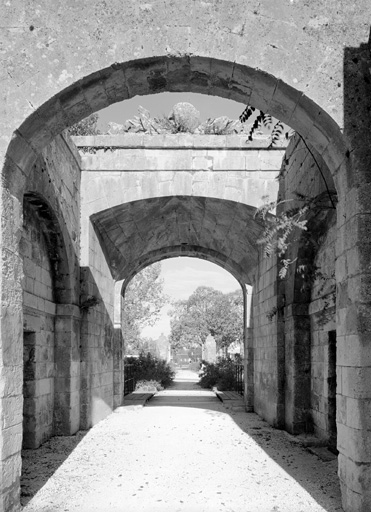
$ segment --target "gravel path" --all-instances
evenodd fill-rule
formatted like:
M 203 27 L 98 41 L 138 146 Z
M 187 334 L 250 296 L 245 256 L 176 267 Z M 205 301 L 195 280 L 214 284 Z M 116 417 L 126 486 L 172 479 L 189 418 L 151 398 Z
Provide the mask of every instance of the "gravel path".
M 23 512 L 254 512 L 328 512 L 341 511 L 336 459 L 325 462 L 290 439 L 284 432 L 272 429 L 255 414 L 227 411 L 212 392 L 200 389 L 195 383 L 195 375 L 190 372 L 179 372 L 174 388 L 161 392 L 144 408 L 129 406 L 118 409 L 83 436 L 74 439 L 80 442 L 45 485 L 28 503 Z M 42 475 L 43 467 L 36 467 L 36 451 L 32 462 L 30 455 L 24 469 L 29 476 L 23 480 L 24 488 L 32 495 L 32 473 Z M 58 438 L 50 454 L 56 457 L 55 450 L 63 451 L 63 443 L 73 438 Z M 44 468 L 48 458 L 44 456 Z

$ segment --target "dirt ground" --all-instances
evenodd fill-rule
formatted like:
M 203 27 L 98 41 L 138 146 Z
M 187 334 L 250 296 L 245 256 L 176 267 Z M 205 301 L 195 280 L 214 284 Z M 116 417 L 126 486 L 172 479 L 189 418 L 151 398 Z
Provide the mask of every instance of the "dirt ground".
M 22 484 L 24 512 L 244 512 L 333 512 L 342 510 L 337 475 L 337 460 L 326 449 L 310 452 L 283 432 L 272 428 L 255 414 L 227 410 L 211 391 L 201 390 L 195 383 L 195 374 L 181 371 L 173 388 L 159 393 L 144 408 L 135 406 L 121 407 L 89 431 L 70 437 L 53 439 L 38 450 L 25 452 Z

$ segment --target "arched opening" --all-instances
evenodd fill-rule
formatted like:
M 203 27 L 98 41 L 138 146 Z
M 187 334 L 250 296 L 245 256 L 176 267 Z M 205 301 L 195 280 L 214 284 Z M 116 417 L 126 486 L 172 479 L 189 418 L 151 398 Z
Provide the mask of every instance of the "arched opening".
M 288 201 L 279 207 L 278 215 L 284 213 L 286 209 L 311 204 L 305 215 L 305 230 L 295 230 L 290 237 L 290 246 L 285 257 L 292 263 L 288 266 L 287 275 L 279 282 L 279 292 L 281 307 L 277 310 L 276 323 L 284 325 L 284 364 L 285 428 L 293 433 L 313 433 L 333 450 L 336 437 L 336 283 L 335 272 L 336 216 L 337 198 L 331 173 L 318 153 L 307 154 L 303 152 L 304 142 L 297 136 L 290 142 L 286 155 L 286 163 L 281 173 L 279 196 L 284 197 Z
M 47 200 L 38 193 L 29 192 L 24 195 L 23 208 L 23 227 L 19 245 L 24 270 L 23 301 L 23 450 L 35 450 L 55 435 L 70 435 L 78 430 L 79 402 L 73 390 L 76 372 L 71 354 L 71 340 L 76 333 L 77 318 L 73 321 L 71 310 L 74 291 L 71 287 L 73 280 L 73 272 L 71 258 L 57 215 Z M 28 468 L 27 461 L 32 458 L 31 452 L 24 451 L 23 465 Z M 28 184 L 31 190 L 35 189 L 31 179 Z
M 20 244 L 25 276 L 23 307 L 24 327 L 24 379 L 23 383 L 24 393 L 23 418 L 23 448 L 37 448 L 53 435 L 53 420 L 55 404 L 54 396 L 55 358 L 54 352 L 55 338 L 56 293 L 54 264 L 57 259 L 55 250 L 56 244 L 49 244 L 48 233 L 53 236 L 55 226 L 49 214 L 49 209 L 39 197 L 25 195 L 24 204 L 23 223 L 24 227 Z M 49 229 L 45 230 L 47 224 Z
M 15 209 L 22 192 L 15 179 L 23 174 L 27 175 L 38 154 L 61 130 L 102 107 L 136 94 L 147 94 L 167 90 L 190 90 L 229 97 L 250 103 L 276 116 L 298 130 L 323 156 L 334 174 L 346 158 L 339 129 L 324 111 L 303 95 L 280 80 L 249 67 L 211 59 L 193 57 L 175 58 L 164 57 L 113 65 L 74 84 L 53 98 L 21 125 L 9 147 L 5 181 L 8 187 L 4 193 Z M 182 216 L 188 217 L 189 212 L 183 198 L 171 198 L 179 205 L 175 210 L 178 221 L 175 239 L 169 239 L 158 215 L 159 208 L 167 206 L 158 199 L 146 203 L 149 209 L 142 223 L 147 225 L 154 217 L 158 221 L 156 235 L 147 246 L 145 255 L 141 227 L 136 227 L 131 237 L 131 247 L 120 244 L 120 237 L 124 231 L 120 226 L 117 232 L 113 229 L 112 210 L 94 214 L 92 221 L 112 274 L 117 280 L 134 274 L 143 266 L 166 250 L 169 254 L 178 255 L 186 252 L 205 255 L 216 260 L 216 253 L 224 267 L 241 276 L 244 283 L 253 283 L 257 253 L 255 242 L 261 229 L 252 219 L 254 211 L 224 202 L 229 212 L 221 217 L 215 201 L 209 201 L 207 224 L 201 221 L 203 239 L 201 243 L 191 230 L 184 232 L 184 227 L 190 226 L 189 221 L 181 222 Z M 220 236 L 214 238 L 214 247 L 206 242 L 215 227 Z M 16 216 L 4 227 L 11 232 L 20 219 Z M 119 207 L 114 212 L 115 218 L 126 215 L 125 207 Z M 235 219 L 234 225 L 219 223 L 215 218 Z M 187 201 L 193 201 L 194 211 L 200 211 L 196 201 L 187 197 Z M 135 209 L 145 203 L 131 205 L 134 215 L 140 213 Z M 229 213 L 234 206 L 237 210 L 237 219 Z M 246 236 L 246 223 L 251 231 Z M 225 238 L 231 246 L 225 247 Z M 111 333 L 107 333 L 107 339 L 112 339 Z M 75 364 L 79 351 L 75 351 Z M 171 215 L 166 214 L 166 219 L 171 219 Z M 239 243 L 243 238 L 243 248 Z M 95 305 L 82 303 L 88 307 Z M 85 385 L 90 385 L 87 377 Z M 20 288 L 19 283 L 16 279 L 16 286 Z
M 365 1 L 359 13 L 352 2 L 312 3 L 293 2 L 250 3 L 221 0 L 214 6 L 209 2 L 175 1 L 165 7 L 161 2 L 140 4 L 128 1 L 111 0 L 110 6 L 103 2 L 90 5 L 83 1 L 61 5 L 57 2 L 45 3 L 36 10 L 28 9 L 23 2 L 4 4 L 4 26 L 7 32 L 3 68 L 1 161 L 8 169 L 2 176 L 2 203 L 4 210 L 1 235 L 3 272 L 1 285 L 3 313 L 1 320 L 5 388 L 3 418 L 9 428 L 4 430 L 4 486 L 7 498 L 3 498 L 4 508 L 18 500 L 17 491 L 11 481 L 19 466 L 11 441 L 19 436 L 19 413 L 8 422 L 9 411 L 20 399 L 20 380 L 22 327 L 21 284 L 22 267 L 17 246 L 20 234 L 23 194 L 22 185 L 27 168 L 41 148 L 67 126 L 104 106 L 133 95 L 164 90 L 199 90 L 216 95 L 250 97 L 249 102 L 283 119 L 311 142 L 320 154 L 325 147 L 325 160 L 335 178 L 338 193 L 336 266 L 338 341 L 338 358 L 342 379 L 339 421 L 341 425 L 341 477 L 343 484 L 344 508 L 348 510 L 366 508 L 371 496 L 367 487 L 370 459 L 366 433 L 369 429 L 370 393 L 367 386 L 370 363 L 369 353 L 369 214 L 369 116 L 363 114 L 369 111 L 369 27 L 366 20 L 371 8 Z M 342 148 L 342 137 L 333 120 L 343 129 L 348 148 Z M 334 138 L 340 141 L 339 150 L 335 149 Z M 138 59 L 140 70 L 131 59 Z
M 123 279 L 137 271 L 149 262 L 149 256 L 153 260 L 162 258 L 161 251 L 170 256 L 198 253 L 205 257 L 231 269 L 236 268 L 232 272 L 248 283 L 252 283 L 252 276 L 257 260 L 257 251 L 255 242 L 263 228 L 262 224 L 254 218 L 255 208 L 232 201 L 192 196 L 172 196 L 141 200 L 128 203 L 102 211 L 91 216 L 92 223 L 101 243 L 113 276 L 117 280 Z
M 164 251 L 165 259 L 161 259 L 161 264 L 149 265 L 122 283 L 121 294 L 116 298 L 120 304 L 122 333 L 128 365 L 124 368 L 129 371 L 135 357 L 148 352 L 153 356 L 162 358 L 173 365 L 178 380 L 182 371 L 191 372 L 193 380 L 198 381 L 201 361 L 221 365 L 220 358 L 229 365 L 224 384 L 230 386 L 226 391 L 236 391 L 248 398 L 244 388 L 244 373 L 246 385 L 252 377 L 246 374 L 245 348 L 247 337 L 246 319 L 250 317 L 249 305 L 245 299 L 246 291 L 232 275 L 221 267 L 216 256 L 215 264 L 200 258 L 196 250 L 190 257 L 185 255 L 169 258 L 169 254 Z M 131 392 L 134 384 L 132 375 L 128 371 L 125 377 L 126 391 Z M 162 305 L 162 311 L 158 312 L 159 298 L 163 292 L 165 301 Z M 156 321 L 150 323 L 151 310 Z M 141 311 L 144 318 L 137 318 Z M 138 308 L 138 300 L 143 309 Z M 152 297 L 148 294 L 152 291 Z
M 304 137 L 322 156 L 334 175 L 346 158 L 343 140 L 339 128 L 329 115 L 309 98 L 281 80 L 263 71 L 233 62 L 194 56 L 174 57 L 164 56 L 155 58 L 140 59 L 128 62 L 114 64 L 74 83 L 49 100 L 34 114 L 29 117 L 18 129 L 8 149 L 8 154 L 12 161 L 22 168 L 27 167 L 36 157 L 37 153 L 65 128 L 79 121 L 88 115 L 116 102 L 138 95 L 154 94 L 165 91 L 185 91 L 196 92 L 229 98 L 244 104 L 249 104 L 270 114 L 290 126 Z

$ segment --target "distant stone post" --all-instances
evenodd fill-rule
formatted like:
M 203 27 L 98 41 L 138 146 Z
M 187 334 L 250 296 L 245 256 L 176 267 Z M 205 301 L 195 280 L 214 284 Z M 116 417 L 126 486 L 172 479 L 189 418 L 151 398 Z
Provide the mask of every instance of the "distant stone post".
M 245 286 L 243 289 L 244 311 L 243 319 L 244 323 L 244 353 L 243 357 L 244 373 L 244 392 L 245 408 L 246 412 L 251 412 L 254 408 L 254 381 L 253 364 L 252 327 L 250 326 L 251 314 L 251 305 L 252 295 L 250 286 Z

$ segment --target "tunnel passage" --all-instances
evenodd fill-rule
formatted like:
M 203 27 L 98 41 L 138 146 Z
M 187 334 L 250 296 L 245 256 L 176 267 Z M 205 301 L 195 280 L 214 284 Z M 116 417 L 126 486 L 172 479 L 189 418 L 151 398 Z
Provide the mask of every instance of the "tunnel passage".
M 258 257 L 256 242 L 263 230 L 263 226 L 254 216 L 255 208 L 232 201 L 199 197 L 172 196 L 131 202 L 97 213 L 90 218 L 98 235 L 114 279 L 119 280 L 124 279 L 143 268 L 143 263 L 160 259 L 160 253 L 169 255 L 183 254 L 187 251 L 200 254 L 212 261 L 224 262 L 223 266 L 242 282 L 252 283 L 252 276 Z
M 23 175 L 27 175 L 39 151 L 68 126 L 103 107 L 129 97 L 166 90 L 202 92 L 246 101 L 286 122 L 305 137 L 325 159 L 337 181 L 342 204 L 338 219 L 337 272 L 339 341 L 342 351 L 338 363 L 343 382 L 356 382 L 358 386 L 345 386 L 341 391 L 340 470 L 345 510 L 362 510 L 371 494 L 367 485 L 370 459 L 367 444 L 369 393 L 367 382 L 369 344 L 366 318 L 368 280 L 366 270 L 369 252 L 366 217 L 360 214 L 368 203 L 363 180 L 368 173 L 367 117 L 369 77 L 367 61 L 369 56 L 367 12 L 370 8 L 365 1 L 356 14 L 354 3 L 342 1 L 333 3 L 268 2 L 253 3 L 220 1 L 214 9 L 210 2 L 173 1 L 165 10 L 161 2 L 139 5 L 132 2 L 113 0 L 109 9 L 105 3 L 97 4 L 88 17 L 88 1 L 74 2 L 62 7 L 58 2 L 45 3 L 34 11 L 22 2 L 4 4 L 4 34 L 8 56 L 4 61 L 3 130 L 2 158 L 5 163 L 3 178 L 2 262 L 7 271 L 2 274 L 3 303 L 8 310 L 1 320 L 5 389 L 18 380 L 23 367 L 20 352 L 9 358 L 22 336 L 21 279 L 19 264 L 18 237 L 13 235 L 20 225 Z M 17 467 L 20 442 L 13 442 L 20 430 L 19 413 L 12 428 L 2 428 L 4 491 L 1 504 L 8 511 L 18 499 Z M 21 390 L 19 385 L 11 397 L 5 394 L 2 401 L 4 419 L 9 415 L 9 409 L 18 410 L 15 400 L 19 400 Z M 29 20 L 22 29 L 14 29 L 14 20 Z M 345 148 L 340 129 L 344 126 L 350 149 Z M 355 161 L 345 169 L 350 153 Z M 355 247 L 354 237 L 363 241 Z

